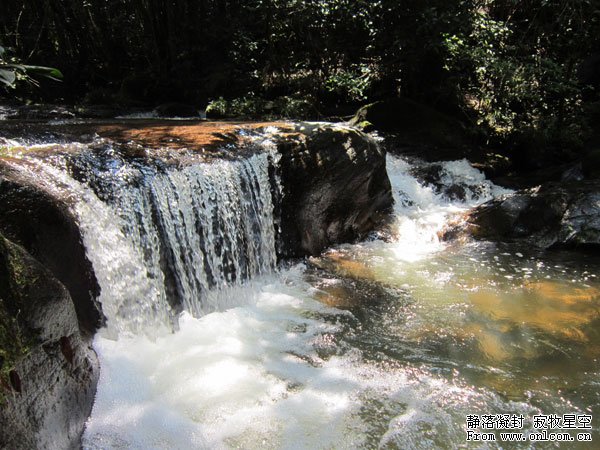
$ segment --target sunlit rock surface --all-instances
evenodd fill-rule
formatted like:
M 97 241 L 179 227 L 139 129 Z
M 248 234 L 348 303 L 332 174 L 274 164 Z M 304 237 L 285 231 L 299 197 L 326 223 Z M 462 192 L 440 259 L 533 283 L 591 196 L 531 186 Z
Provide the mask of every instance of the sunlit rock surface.
M 295 134 L 290 134 L 277 142 L 281 158 L 281 175 L 284 192 L 282 202 L 282 226 L 283 242 L 292 256 L 317 254 L 329 246 L 363 237 L 381 220 L 383 213 L 388 212 L 393 202 L 391 187 L 386 171 L 385 154 L 370 138 L 354 129 L 328 125 L 302 126 Z
M 577 247 L 582 246 L 597 248 L 600 244 L 600 183 L 595 180 L 570 183 L 549 183 L 533 189 L 519 191 L 513 194 L 483 204 L 468 215 L 466 223 L 457 227 L 462 231 L 481 239 L 525 241 L 535 246 L 545 248 L 563 246 Z M 448 237 L 456 235 L 457 228 L 447 233 Z
M 282 194 L 279 207 L 281 215 L 281 248 L 283 256 L 299 256 L 318 253 L 329 245 L 351 241 L 364 236 L 372 230 L 392 204 L 391 189 L 385 166 L 385 154 L 370 137 L 352 128 L 324 123 L 261 122 L 255 123 L 231 122 L 137 120 L 116 121 L 59 121 L 52 126 L 27 123 L 4 124 L 0 130 L 7 138 L 32 135 L 31 143 L 41 141 L 47 144 L 27 147 L 6 143 L 4 153 L 10 155 L 34 155 L 41 158 L 51 158 L 57 154 L 68 155 L 71 161 L 77 161 L 82 153 L 87 153 L 86 159 L 114 159 L 127 164 L 180 167 L 220 159 L 237 159 L 269 150 L 274 154 L 272 177 L 279 174 Z

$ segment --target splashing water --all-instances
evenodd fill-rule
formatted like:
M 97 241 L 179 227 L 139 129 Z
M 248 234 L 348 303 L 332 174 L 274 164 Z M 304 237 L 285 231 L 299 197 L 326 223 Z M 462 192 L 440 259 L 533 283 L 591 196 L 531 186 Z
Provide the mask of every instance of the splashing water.
M 176 316 L 182 309 L 197 316 L 228 306 L 228 301 L 218 292 L 225 286 L 240 286 L 248 279 L 271 272 L 276 267 L 275 223 L 273 202 L 271 196 L 272 183 L 268 172 L 271 156 L 269 144 L 265 143 L 267 151 L 239 160 L 196 164 L 180 168 L 157 169 L 149 166 L 141 167 L 112 156 L 100 164 L 92 158 L 97 167 L 90 168 L 86 158 L 71 160 L 60 157 L 49 163 L 33 158 L 28 165 L 16 166 L 31 178 L 41 178 L 46 188 L 61 198 L 69 198 L 80 226 L 87 255 L 92 263 L 101 289 L 100 300 L 108 320 L 108 329 L 104 331 L 114 337 L 123 332 L 159 334 L 176 323 Z M 75 179 L 70 172 L 77 173 L 82 182 Z M 83 145 L 78 154 L 87 155 Z
M 103 365 L 96 401 L 83 440 L 83 448 L 169 449 L 174 448 L 471 448 L 465 441 L 465 414 L 533 414 L 600 413 L 598 378 L 600 286 L 596 277 L 600 263 L 589 257 L 585 262 L 560 253 L 559 263 L 547 255 L 509 245 L 469 244 L 459 248 L 443 245 L 436 235 L 451 216 L 505 192 L 464 161 L 437 163 L 435 183 L 421 182 L 417 172 L 427 164 L 388 156 L 387 164 L 396 203 L 389 239 L 339 246 L 316 259 L 276 271 L 276 222 L 272 190 L 279 182 L 269 178 L 269 164 L 276 164 L 268 140 L 263 141 L 265 152 L 245 159 L 179 168 L 146 168 L 112 162 L 90 179 L 75 181 L 64 164 L 44 165 L 54 188 L 71 195 L 84 235 L 87 251 L 102 287 L 102 300 L 111 330 L 96 337 L 94 344 Z M 512 448 L 499 442 L 473 448 Z M 172 300 L 181 299 L 182 314 Z
M 466 211 L 470 208 L 509 191 L 499 187 L 488 181 L 482 173 L 473 167 L 465 160 L 453 161 L 441 163 L 441 171 L 439 182 L 441 186 L 458 186 L 464 191 L 464 199 L 451 201 L 442 193 L 437 192 L 434 186 L 423 184 L 411 173 L 415 166 L 406 160 L 388 155 L 387 161 L 388 171 L 392 185 L 395 204 L 394 212 L 395 218 L 392 228 L 395 244 L 395 254 L 399 259 L 409 262 L 414 262 L 433 252 L 441 250 L 443 246 L 439 239 L 438 234 L 447 221 L 450 215 Z

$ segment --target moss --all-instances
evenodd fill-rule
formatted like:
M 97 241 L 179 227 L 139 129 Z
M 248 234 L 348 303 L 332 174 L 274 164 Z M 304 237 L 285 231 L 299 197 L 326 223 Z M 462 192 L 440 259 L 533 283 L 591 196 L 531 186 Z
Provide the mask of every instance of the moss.
M 19 325 L 17 317 L 13 317 L 7 310 L 4 299 L 0 297 L 0 404 L 4 403 L 4 386 L 10 386 L 9 374 L 16 366 L 19 361 L 30 353 L 33 344 Z
M 16 146 L 4 145 L 0 145 L 0 158 L 5 157 L 13 157 L 18 156 L 24 153 L 32 150 L 28 149 L 27 147 L 15 145 Z
M 29 354 L 35 343 L 34 338 L 20 320 L 20 304 L 25 301 L 24 294 L 25 289 L 36 281 L 27 270 L 26 263 L 18 252 L 9 246 L 8 242 L 0 235 L 0 290 L 1 294 L 0 299 L 0 404 L 5 400 L 3 392 L 10 385 L 9 374 L 21 359 Z
M 375 128 L 372 123 L 366 120 L 365 120 L 356 124 L 355 127 L 361 130 L 366 132 L 373 131 Z

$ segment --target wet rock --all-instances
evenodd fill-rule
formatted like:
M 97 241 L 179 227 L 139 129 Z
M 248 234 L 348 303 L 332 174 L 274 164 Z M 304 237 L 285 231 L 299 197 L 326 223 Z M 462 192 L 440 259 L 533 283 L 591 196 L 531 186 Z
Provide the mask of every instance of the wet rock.
M 467 197 L 468 186 L 463 183 L 454 183 L 448 184 L 448 182 L 445 178 L 445 172 L 443 166 L 440 164 L 430 164 L 428 165 L 414 167 L 416 168 L 411 171 L 411 174 L 428 186 L 432 187 L 435 192 L 444 196 L 451 201 L 464 201 Z
M 67 289 L 21 247 L 0 236 L 0 352 L 3 362 L 0 376 L 0 448 L 29 449 L 35 448 L 54 449 L 79 448 L 84 425 L 91 411 L 99 374 L 99 363 L 89 341 L 83 338 L 79 332 L 77 317 Z
M 249 137 L 259 135 L 261 130 L 276 128 L 270 135 L 281 155 L 278 165 L 284 192 L 281 201 L 281 241 L 286 249 L 281 256 L 298 256 L 318 253 L 327 246 L 360 238 L 372 230 L 381 215 L 392 203 L 391 189 L 385 166 L 385 153 L 370 137 L 352 128 L 325 124 L 297 124 L 282 122 L 236 123 L 200 122 L 166 123 L 158 121 L 104 123 L 69 124 L 56 127 L 56 133 L 64 135 L 66 140 L 83 135 L 99 135 L 103 138 L 128 147 L 144 149 L 139 154 L 131 155 L 139 166 L 156 164 L 151 159 L 178 166 L 205 162 L 211 158 L 236 158 L 266 150 Z M 89 329 L 94 327 L 94 315 L 78 305 L 87 305 L 84 293 L 98 291 L 87 283 L 93 279 L 89 276 L 77 276 L 72 279 L 85 280 L 84 289 L 74 288 L 71 284 L 71 277 L 60 274 L 66 250 L 56 249 L 51 252 L 41 249 L 47 240 L 40 235 L 47 226 L 51 235 L 58 226 L 60 232 L 66 233 L 67 242 L 73 242 L 77 230 L 66 229 L 72 221 L 64 210 L 41 215 L 37 213 L 35 186 L 33 181 L 23 189 L 21 180 L 11 183 L 5 182 L 0 194 L 0 207 L 6 201 L 6 214 L 0 213 L 0 230 L 23 245 L 52 270 L 69 289 L 81 318 Z M 96 161 L 101 161 L 102 151 L 96 146 L 91 156 Z M 78 158 L 79 148 L 71 148 L 70 160 Z M 50 157 L 52 150 L 29 156 Z M 42 203 L 51 209 L 52 198 L 44 200 L 42 195 Z M 88 271 L 88 262 L 73 265 Z M 73 176 L 79 179 L 76 164 L 72 165 Z M 55 252 L 60 263 L 56 267 L 52 265 Z M 78 251 L 67 253 L 79 255 L 84 253 L 82 245 Z M 16 129 L 9 136 L 19 136 L 22 130 Z M 31 224 L 26 223 L 30 213 L 35 217 Z M 59 218 L 48 219 L 46 225 L 43 220 L 54 214 Z M 8 214 L 9 207 L 20 214 Z M 23 195 L 27 201 L 14 200 Z M 27 211 L 21 211 L 21 202 L 25 205 Z M 110 151 L 114 160 L 113 148 L 109 146 Z M 92 186 L 101 197 L 101 192 Z
M 13 241 L 24 247 L 30 254 L 51 271 L 58 280 L 66 286 L 73 301 L 82 333 L 92 334 L 105 322 L 100 305 L 96 300 L 99 294 L 99 287 L 90 262 L 87 258 L 80 231 L 76 219 L 69 210 L 67 198 L 61 197 L 60 190 L 54 189 L 48 180 L 40 180 L 33 170 L 28 177 L 25 172 L 17 170 L 17 165 L 26 163 L 18 160 L 0 159 L 0 232 Z
M 329 246 L 343 242 L 349 242 L 363 236 L 372 230 L 393 203 L 390 183 L 387 175 L 385 163 L 385 152 L 368 136 L 354 129 L 330 125 L 305 125 L 299 126 L 296 132 L 284 134 L 277 139 L 277 147 L 281 156 L 280 163 L 283 194 L 281 201 L 281 239 L 285 247 L 285 256 L 316 255 Z
M 600 244 L 600 182 L 596 180 L 568 183 L 549 183 L 536 188 L 519 191 L 515 193 L 486 203 L 473 210 L 467 218 L 465 223 L 459 226 L 461 232 L 469 234 L 477 238 L 496 240 L 518 240 L 527 242 L 536 246 L 546 248 L 562 246 L 576 247 L 583 246 L 597 248 Z M 445 238 L 452 238 L 462 234 L 455 229 L 446 230 Z
M 39 121 L 56 120 L 73 119 L 76 115 L 73 108 L 62 106 L 41 104 L 43 105 L 24 105 L 14 108 L 6 118 L 16 120 Z

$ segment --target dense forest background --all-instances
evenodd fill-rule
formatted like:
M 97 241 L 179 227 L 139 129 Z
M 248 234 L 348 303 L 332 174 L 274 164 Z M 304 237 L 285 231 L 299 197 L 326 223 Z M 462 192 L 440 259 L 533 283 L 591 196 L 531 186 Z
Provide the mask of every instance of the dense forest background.
M 515 139 L 524 136 L 575 149 L 589 138 L 600 115 L 600 0 L 588 0 L 220 0 L 3 0 L 0 21 L 0 45 L 6 48 L 4 62 L 22 62 L 60 68 L 64 75 L 63 82 L 42 81 L 39 88 L 22 83 L 15 89 L 5 89 L 3 96 L 25 100 L 151 106 L 171 100 L 205 107 L 210 101 L 215 108 L 247 116 L 260 115 L 277 104 L 278 115 L 299 118 L 317 118 L 349 115 L 361 104 L 397 97 L 408 98 L 455 117 L 489 138 Z

